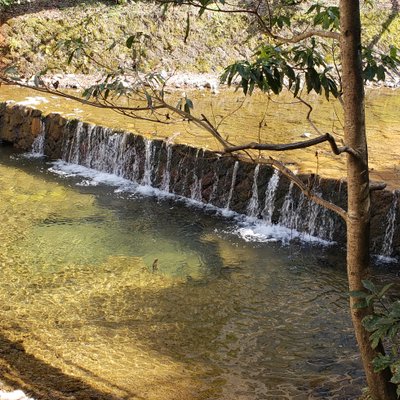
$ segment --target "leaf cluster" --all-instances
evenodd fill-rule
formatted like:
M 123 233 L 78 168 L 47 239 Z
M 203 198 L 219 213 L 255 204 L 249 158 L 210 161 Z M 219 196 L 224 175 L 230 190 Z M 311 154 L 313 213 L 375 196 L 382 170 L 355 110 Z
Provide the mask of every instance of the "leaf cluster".
M 400 65 L 399 49 L 394 46 L 390 46 L 389 50 L 387 54 L 383 53 L 383 54 L 375 52 L 369 48 L 363 48 L 362 54 L 363 62 L 364 62 L 363 71 L 364 81 L 383 81 L 386 79 L 386 75 L 391 72 L 397 72 Z
M 0 0 L 0 11 L 3 8 L 4 9 L 12 5 L 15 1 L 16 0 Z
M 379 288 L 372 282 L 365 279 L 362 283 L 365 290 L 351 292 L 350 295 L 357 300 L 354 308 L 361 308 L 370 307 L 374 311 L 363 319 L 362 323 L 364 327 L 370 334 L 371 348 L 376 349 L 380 342 L 384 344 L 387 351 L 386 355 L 381 353 L 373 360 L 373 365 L 375 372 L 379 372 L 389 368 L 392 373 L 392 377 L 391 382 L 397 385 L 397 395 L 400 396 L 400 356 L 399 352 L 400 326 L 400 299 L 396 298 L 394 299 L 388 296 L 388 293 L 394 284 L 386 284 L 383 288 Z
M 324 94 L 327 99 L 332 95 L 337 98 L 340 93 L 337 82 L 331 72 L 332 67 L 326 64 L 323 55 L 316 49 L 315 42 L 310 46 L 302 44 L 294 46 L 288 48 L 276 47 L 272 45 L 265 45 L 261 47 L 257 53 L 257 57 L 254 62 L 244 61 L 237 62 L 227 67 L 221 77 L 221 82 L 230 85 L 237 79 L 245 94 L 251 94 L 256 86 L 264 92 L 272 92 L 278 95 L 286 85 L 296 98 L 304 83 L 309 94 L 312 90 L 318 94 Z

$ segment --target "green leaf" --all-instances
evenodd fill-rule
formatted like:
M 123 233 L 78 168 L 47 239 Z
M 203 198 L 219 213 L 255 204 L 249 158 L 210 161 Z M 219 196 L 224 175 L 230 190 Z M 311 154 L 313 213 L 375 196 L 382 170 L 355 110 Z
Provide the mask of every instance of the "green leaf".
M 186 104 L 189 109 L 193 109 L 194 107 L 193 103 L 189 98 L 185 98 Z
M 351 297 L 360 298 L 365 298 L 367 295 L 367 293 L 363 291 L 350 291 L 350 293 L 349 293 Z
M 68 58 L 67 63 L 69 65 L 70 65 L 73 59 L 75 54 L 75 50 L 71 52 Z
M 373 359 L 372 364 L 375 372 L 379 372 L 384 370 L 387 368 L 389 368 L 393 361 L 391 357 L 388 355 L 379 354 L 378 356 Z
M 383 65 L 379 65 L 377 68 L 376 73 L 377 79 L 380 81 L 384 81 L 385 79 L 385 69 Z
M 368 305 L 365 299 L 360 299 L 358 302 L 353 305 L 354 310 L 355 309 L 359 309 L 366 308 Z
M 148 93 L 145 93 L 147 104 L 149 108 L 152 108 L 153 107 L 153 103 L 152 98 Z
M 135 42 L 136 37 L 137 36 L 133 35 L 129 37 L 128 38 L 126 41 L 126 46 L 130 49 L 131 49 L 134 42 Z
M 396 365 L 396 367 L 393 373 L 393 375 L 391 379 L 391 382 L 396 384 L 400 384 L 400 367 L 397 362 Z
M 371 281 L 367 280 L 362 280 L 362 285 L 368 290 L 373 293 L 377 293 L 377 289 L 376 287 Z
M 394 284 L 392 283 L 390 283 L 386 285 L 379 291 L 378 296 L 380 298 L 382 298 L 386 293 L 388 291 L 392 288 Z

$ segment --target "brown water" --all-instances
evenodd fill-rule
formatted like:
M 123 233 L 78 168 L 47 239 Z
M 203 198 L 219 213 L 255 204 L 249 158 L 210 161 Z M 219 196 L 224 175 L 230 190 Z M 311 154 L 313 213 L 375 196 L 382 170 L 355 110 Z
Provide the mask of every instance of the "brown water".
M 0 369 L 2 379 L 41 398 L 66 399 L 73 394 L 77 399 L 100 398 L 106 392 L 125 399 L 193 400 L 198 399 L 356 399 L 363 385 L 362 373 L 355 346 L 347 308 L 346 280 L 342 256 L 330 254 L 330 250 L 309 245 L 282 247 L 275 243 L 253 243 L 245 241 L 236 235 L 237 223 L 209 211 L 182 204 L 175 200 L 116 193 L 108 186 L 81 186 L 81 177 L 61 178 L 50 173 L 44 161 L 23 159 L 6 148 L 0 148 L 0 342 Z M 151 273 L 151 264 L 158 257 L 158 272 Z M 94 398 L 87 395 L 88 388 L 97 392 Z
M 293 99 L 288 96 L 275 97 L 269 100 L 265 95 L 258 93 L 246 98 L 238 92 L 225 90 L 216 96 L 207 91 L 188 93 L 189 97 L 193 99 L 195 104 L 194 115 L 204 113 L 215 124 L 220 124 L 219 131 L 232 142 L 240 144 L 260 140 L 269 143 L 285 143 L 304 140 L 300 136 L 306 132 L 312 133 L 312 137 L 316 135 L 312 130 L 305 118 L 308 109 L 300 103 L 293 103 Z M 69 118 L 79 118 L 92 123 L 139 133 L 147 136 L 160 138 L 173 137 L 176 143 L 186 143 L 218 150 L 218 143 L 206 133 L 186 122 L 167 125 L 134 120 L 111 111 L 93 108 L 68 99 L 40 94 L 31 90 L 13 87 L 0 86 L 0 101 L 8 100 L 25 101 L 30 97 L 42 96 L 48 103 L 40 102 L 35 106 L 47 112 L 59 112 Z M 367 90 L 366 100 L 367 126 L 371 175 L 372 179 L 387 182 L 390 188 L 398 188 L 400 183 L 400 165 L 398 157 L 400 150 L 400 96 L 398 90 L 386 89 Z M 267 157 L 271 155 L 285 161 L 294 163 L 293 169 L 303 172 L 318 173 L 323 176 L 341 178 L 346 177 L 345 162 L 345 155 L 334 156 L 326 143 L 312 148 L 282 153 L 262 153 Z M 341 106 L 335 101 L 328 102 L 319 97 L 311 96 L 307 99 L 314 107 L 313 118 L 320 131 L 333 133 L 340 145 L 343 136 L 342 128 L 343 120 Z

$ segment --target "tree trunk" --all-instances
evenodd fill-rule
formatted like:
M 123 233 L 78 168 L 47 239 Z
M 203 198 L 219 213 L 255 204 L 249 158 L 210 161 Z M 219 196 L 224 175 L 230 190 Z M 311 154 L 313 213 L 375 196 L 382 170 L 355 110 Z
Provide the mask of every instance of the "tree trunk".
M 340 0 L 341 28 L 341 52 L 345 131 L 345 144 L 357 151 L 358 157 L 347 154 L 348 201 L 347 242 L 347 268 L 350 291 L 364 290 L 361 281 L 367 278 L 369 266 L 370 195 L 369 188 L 368 159 L 365 126 L 364 93 L 361 59 L 361 32 L 359 0 Z M 389 382 L 391 375 L 389 369 L 377 374 L 373 370 L 372 361 L 383 347 L 373 350 L 370 345 L 369 334 L 363 327 L 361 321 L 371 310 L 354 308 L 355 298 L 350 299 L 351 314 L 357 340 L 362 359 L 370 394 L 374 400 L 386 400 L 397 399 L 395 392 L 395 386 Z

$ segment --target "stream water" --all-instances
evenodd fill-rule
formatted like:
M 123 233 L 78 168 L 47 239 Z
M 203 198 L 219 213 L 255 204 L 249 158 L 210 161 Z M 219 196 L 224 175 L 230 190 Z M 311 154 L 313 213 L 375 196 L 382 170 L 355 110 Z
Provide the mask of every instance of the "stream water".
M 256 92 L 251 96 L 246 97 L 233 90 L 224 90 L 218 95 L 214 95 L 207 91 L 195 91 L 186 93 L 194 102 L 193 114 L 199 116 L 203 113 L 218 127 L 221 134 L 233 143 L 241 144 L 260 140 L 267 143 L 289 143 L 303 140 L 302 135 L 306 133 L 312 137 L 317 135 L 311 128 L 306 119 L 308 108 L 298 102 L 294 102 L 292 97 L 286 94 L 268 99 L 264 94 Z M 2 85 L 0 92 L 0 101 L 12 100 L 21 104 L 41 109 L 44 113 L 57 112 L 70 119 L 77 118 L 97 125 L 139 133 L 149 138 L 168 138 L 175 143 L 184 143 L 211 149 L 220 148 L 216 140 L 207 133 L 186 122 L 169 124 L 159 124 L 127 117 L 113 111 L 91 107 L 72 100 L 36 92 L 35 90 Z M 366 110 L 370 173 L 371 179 L 386 182 L 391 189 L 398 189 L 400 181 L 400 168 L 398 164 L 400 129 L 400 119 L 398 111 L 400 104 L 400 97 L 397 90 L 387 89 L 373 89 L 366 92 Z M 345 155 L 333 156 L 327 144 L 322 144 L 311 148 L 281 153 L 275 152 L 269 154 L 283 161 L 293 163 L 293 169 L 303 173 L 315 173 L 325 177 L 346 178 Z M 340 144 L 343 139 L 343 119 L 341 105 L 334 101 L 328 102 L 319 96 L 310 95 L 306 100 L 315 108 L 311 116 L 321 132 L 331 132 Z M 175 98 L 180 96 L 180 92 L 173 92 L 171 103 L 176 104 Z M 79 97 L 82 93 L 77 90 L 70 93 Z
M 51 386 L 52 375 L 44 365 L 75 377 L 99 391 L 127 399 L 191 400 L 196 399 L 356 399 L 364 383 L 348 313 L 348 300 L 343 256 L 337 250 L 306 243 L 284 247 L 274 242 L 265 243 L 246 241 L 238 234 L 238 222 L 213 209 L 196 206 L 172 197 L 147 195 L 146 190 L 121 192 L 109 176 L 108 184 L 64 172 L 38 158 L 27 158 L 7 147 L 0 147 L 0 288 L 1 340 L 21 344 L 29 357 L 28 368 Z M 385 271 L 386 279 L 396 279 Z M 56 391 L 60 381 L 53 383 Z

